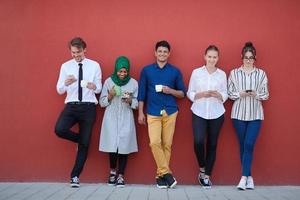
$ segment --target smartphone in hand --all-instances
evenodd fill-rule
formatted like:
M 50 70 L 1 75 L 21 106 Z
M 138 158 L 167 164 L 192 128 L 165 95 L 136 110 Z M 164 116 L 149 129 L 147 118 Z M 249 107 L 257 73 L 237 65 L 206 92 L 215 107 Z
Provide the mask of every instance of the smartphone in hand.
M 244 92 L 248 93 L 252 92 L 252 90 L 247 90 Z

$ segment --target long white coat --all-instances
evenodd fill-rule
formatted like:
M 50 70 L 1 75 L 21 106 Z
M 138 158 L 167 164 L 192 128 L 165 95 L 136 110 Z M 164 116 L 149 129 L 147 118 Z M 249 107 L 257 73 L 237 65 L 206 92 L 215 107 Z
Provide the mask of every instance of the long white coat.
M 108 91 L 115 85 L 111 78 L 108 78 L 104 83 L 101 95 L 99 101 L 101 107 L 106 107 L 102 123 L 100 134 L 99 150 L 105 152 L 111 152 L 123 154 L 127 154 L 138 151 L 136 135 L 136 131 L 134 118 L 133 113 L 133 109 L 137 109 L 138 105 L 137 97 L 138 93 L 138 84 L 136 80 L 132 78 L 130 80 L 127 84 L 121 87 L 122 95 L 124 92 L 128 92 L 132 94 L 132 101 L 131 106 L 128 104 L 121 101 L 121 96 L 115 96 L 109 103 L 108 98 Z

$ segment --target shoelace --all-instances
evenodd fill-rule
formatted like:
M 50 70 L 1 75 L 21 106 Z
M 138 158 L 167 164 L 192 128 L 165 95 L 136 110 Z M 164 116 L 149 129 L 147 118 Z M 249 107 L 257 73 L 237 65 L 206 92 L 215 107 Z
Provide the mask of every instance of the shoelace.
M 205 175 L 205 172 L 204 171 L 200 171 L 199 175 L 201 179 L 204 179 Z
M 79 178 L 76 176 L 72 178 L 72 181 L 75 182 L 79 182 Z
M 246 182 L 246 185 L 254 185 L 254 182 L 252 178 L 248 178 Z
M 210 185 L 210 180 L 207 178 L 205 178 L 204 181 L 205 184 Z
M 117 178 L 117 182 L 119 183 L 123 183 L 124 182 L 124 178 L 120 176 Z
M 116 174 L 112 174 L 112 172 L 109 177 L 109 179 L 112 183 L 113 182 L 116 180 Z

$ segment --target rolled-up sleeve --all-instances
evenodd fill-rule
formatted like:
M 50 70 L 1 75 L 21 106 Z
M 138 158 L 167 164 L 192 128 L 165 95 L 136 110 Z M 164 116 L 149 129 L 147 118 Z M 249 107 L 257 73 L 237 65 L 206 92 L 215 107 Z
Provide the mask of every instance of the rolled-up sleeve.
M 63 94 L 66 92 L 67 88 L 67 87 L 64 82 L 67 76 L 64 69 L 64 65 L 62 65 L 60 71 L 59 77 L 56 87 L 58 94 L 62 95 Z
M 136 85 L 136 87 L 133 93 L 132 97 L 131 108 L 133 109 L 137 109 L 138 107 L 138 102 L 137 98 L 138 96 L 138 85 Z
M 221 88 L 220 93 L 222 97 L 223 101 L 223 104 L 228 98 L 227 85 L 227 81 L 226 74 L 224 73 L 221 80 Z
M 145 101 L 146 97 L 146 95 L 147 81 L 145 69 L 144 68 L 141 72 L 139 82 L 138 93 L 137 100 L 140 101 Z
M 190 79 L 187 93 L 187 97 L 193 102 L 194 102 L 195 94 L 196 96 L 196 91 L 194 86 L 195 78 L 195 72 L 193 71 Z
M 94 93 L 99 94 L 101 92 L 102 86 L 102 74 L 101 70 L 100 65 L 97 64 L 97 66 L 95 76 L 93 81 L 96 86 L 96 90 L 95 88 Z
M 257 92 L 256 99 L 261 100 L 267 100 L 269 97 L 268 83 L 268 79 L 267 78 L 266 73 L 263 73 L 262 77 L 261 84 L 258 91 Z
M 182 73 L 178 70 L 178 72 L 176 80 L 176 90 L 179 90 L 183 92 L 184 94 L 185 97 L 186 95 L 186 91 L 187 93 L 186 89 L 185 85 L 184 85 Z
M 106 80 L 103 86 L 99 101 L 100 106 L 102 107 L 106 107 L 111 104 L 110 103 L 108 100 L 108 95 L 109 87 L 108 89 L 109 85 L 108 87 L 108 81 Z
M 235 82 L 234 73 L 233 69 L 230 73 L 230 75 L 228 79 L 228 97 L 233 100 L 235 100 L 239 98 L 240 98 L 239 92 L 237 88 L 237 86 Z

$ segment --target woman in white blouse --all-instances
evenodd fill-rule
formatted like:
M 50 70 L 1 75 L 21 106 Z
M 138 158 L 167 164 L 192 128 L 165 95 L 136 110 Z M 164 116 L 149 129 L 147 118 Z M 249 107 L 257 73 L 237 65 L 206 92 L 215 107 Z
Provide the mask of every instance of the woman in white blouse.
M 256 50 L 251 42 L 247 42 L 242 50 L 242 57 L 243 63 L 241 67 L 231 70 L 228 82 L 228 94 L 230 99 L 234 100 L 231 115 L 232 121 L 238 137 L 240 149 L 240 158 L 242 166 L 242 176 L 238 185 L 237 188 L 241 190 L 250 189 L 254 189 L 254 182 L 251 173 L 251 166 L 253 158 L 253 149 L 260 130 L 262 121 L 264 118 L 263 109 L 261 101 L 263 100 L 267 100 L 269 96 L 268 87 L 268 80 L 265 72 L 253 65 L 256 59 Z
M 224 121 L 224 116 L 225 110 L 223 104 L 227 99 L 227 81 L 225 72 L 216 67 L 219 57 L 219 51 L 217 47 L 211 44 L 205 51 L 204 59 L 207 63 L 205 65 L 194 70 L 193 71 L 190 80 L 187 95 L 188 97 L 193 103 L 191 108 L 192 112 L 192 123 L 194 139 L 194 151 L 199 165 L 200 171 L 198 178 L 199 183 L 205 188 L 210 188 L 212 185 L 210 178 L 216 158 L 216 152 L 219 133 Z
M 138 93 L 138 84 L 136 80 L 130 77 L 129 73 L 130 65 L 129 61 L 126 57 L 122 56 L 116 59 L 116 61 L 114 73 L 105 81 L 100 98 L 100 107 L 106 107 L 102 123 L 99 150 L 105 152 L 109 152 L 110 168 L 110 173 L 108 181 L 108 185 L 115 185 L 118 187 L 124 187 L 125 183 L 124 178 L 124 174 L 127 162 L 128 153 L 136 152 L 138 151 L 134 118 L 133 113 L 133 109 L 137 109 L 138 105 L 137 97 Z M 118 169 L 117 166 L 117 161 L 118 163 Z

